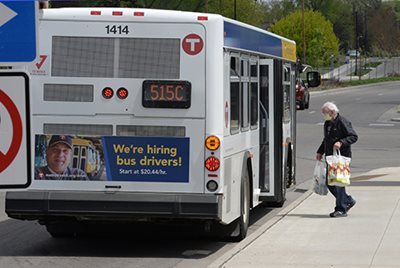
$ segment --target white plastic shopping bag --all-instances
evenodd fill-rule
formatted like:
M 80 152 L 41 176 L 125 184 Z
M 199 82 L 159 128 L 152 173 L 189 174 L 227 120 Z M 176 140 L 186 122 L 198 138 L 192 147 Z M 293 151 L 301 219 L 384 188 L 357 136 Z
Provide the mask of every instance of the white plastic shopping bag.
M 319 195 L 327 195 L 328 191 L 328 189 L 326 183 L 326 169 L 325 162 L 321 161 L 317 161 L 314 169 L 313 182 L 313 192 Z
M 335 150 L 333 155 L 329 156 L 326 157 L 326 159 L 328 167 L 328 185 L 334 186 L 338 186 L 343 187 L 350 184 L 350 168 L 351 158 L 347 157 L 341 156 L 340 151 L 336 150 Z

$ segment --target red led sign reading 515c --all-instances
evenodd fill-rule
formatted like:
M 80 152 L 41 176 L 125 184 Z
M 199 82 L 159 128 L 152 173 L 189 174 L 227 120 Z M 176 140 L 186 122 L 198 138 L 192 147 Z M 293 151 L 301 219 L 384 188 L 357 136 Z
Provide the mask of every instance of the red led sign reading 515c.
M 191 104 L 191 83 L 187 81 L 169 81 L 151 80 L 147 80 L 143 82 L 143 90 L 142 103 L 144 107 L 151 108 L 189 108 Z

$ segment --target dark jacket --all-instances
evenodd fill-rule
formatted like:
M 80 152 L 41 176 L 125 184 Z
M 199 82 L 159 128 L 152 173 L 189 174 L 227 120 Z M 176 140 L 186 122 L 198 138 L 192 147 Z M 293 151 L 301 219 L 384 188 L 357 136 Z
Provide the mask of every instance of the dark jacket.
M 325 121 L 324 128 L 324 138 L 317 152 L 317 153 L 322 154 L 329 155 L 333 155 L 333 145 L 339 140 L 342 144 L 340 151 L 341 155 L 347 157 L 351 157 L 351 144 L 355 143 L 358 139 L 358 136 L 352 126 L 351 122 L 346 119 L 338 114 L 334 121 Z

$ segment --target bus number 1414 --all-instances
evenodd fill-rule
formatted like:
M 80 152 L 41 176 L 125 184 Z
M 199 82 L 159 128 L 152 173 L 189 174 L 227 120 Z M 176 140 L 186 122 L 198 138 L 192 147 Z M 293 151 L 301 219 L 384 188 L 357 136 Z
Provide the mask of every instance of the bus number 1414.
M 121 25 L 108 25 L 105 27 L 107 34 L 129 34 L 129 28 L 126 24 L 125 26 Z

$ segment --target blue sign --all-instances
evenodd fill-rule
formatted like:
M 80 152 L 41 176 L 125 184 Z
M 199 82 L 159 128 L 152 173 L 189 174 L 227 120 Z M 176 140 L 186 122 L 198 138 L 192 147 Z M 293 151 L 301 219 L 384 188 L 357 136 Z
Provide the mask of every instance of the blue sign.
M 108 136 L 102 138 L 107 177 L 111 181 L 130 181 L 153 182 L 189 182 L 189 138 L 129 137 Z
M 0 63 L 25 63 L 34 61 L 37 54 L 36 14 L 36 8 L 37 6 L 34 0 L 0 0 Z

